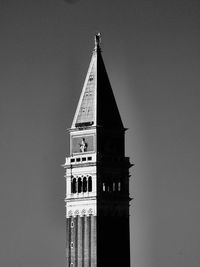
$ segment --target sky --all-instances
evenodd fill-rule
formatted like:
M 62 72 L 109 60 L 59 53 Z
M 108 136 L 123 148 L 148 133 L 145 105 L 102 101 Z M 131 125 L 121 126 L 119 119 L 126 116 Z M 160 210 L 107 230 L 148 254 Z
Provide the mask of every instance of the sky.
M 64 170 L 61 166 L 69 152 L 69 137 L 66 130 L 71 125 L 91 57 L 94 44 L 94 34 L 100 31 L 102 35 L 102 54 L 124 125 L 129 129 L 126 134 L 126 154 L 135 165 L 131 169 L 130 194 L 133 198 L 130 209 L 131 247 L 131 267 L 200 267 L 200 215 L 199 211 L 200 197 L 200 160 L 200 102 L 200 2 L 196 0 L 129 0 L 123 1 L 115 0 L 33 0 L 0 0 L 0 178 L 0 267 L 65 267 L 65 209 L 64 205 L 65 187 Z

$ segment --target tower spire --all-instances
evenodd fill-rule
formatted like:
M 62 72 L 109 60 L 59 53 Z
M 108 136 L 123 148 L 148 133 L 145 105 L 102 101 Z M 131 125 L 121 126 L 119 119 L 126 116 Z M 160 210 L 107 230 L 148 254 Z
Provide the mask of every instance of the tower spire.
M 77 108 L 72 125 L 71 129 L 83 127 L 98 126 L 113 129 L 124 129 L 118 109 L 111 86 L 107 73 L 103 60 L 101 53 L 101 49 L 100 45 L 101 41 L 101 34 L 97 33 L 94 38 L 95 42 L 95 46 L 90 63 L 89 67 L 83 87 Z

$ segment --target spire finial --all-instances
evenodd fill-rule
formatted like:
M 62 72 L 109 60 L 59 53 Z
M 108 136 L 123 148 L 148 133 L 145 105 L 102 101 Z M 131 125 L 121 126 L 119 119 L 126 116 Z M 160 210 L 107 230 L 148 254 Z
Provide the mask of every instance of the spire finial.
M 97 51 L 97 49 L 100 49 L 101 37 L 101 33 L 97 33 L 95 36 L 95 51 Z

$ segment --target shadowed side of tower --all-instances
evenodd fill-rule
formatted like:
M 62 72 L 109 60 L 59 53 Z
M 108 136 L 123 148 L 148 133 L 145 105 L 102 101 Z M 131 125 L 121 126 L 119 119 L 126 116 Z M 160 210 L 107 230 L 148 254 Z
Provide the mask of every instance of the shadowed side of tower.
M 124 144 L 124 136 L 125 130 L 123 126 L 101 54 L 100 41 L 100 34 L 95 35 L 95 45 L 88 71 L 70 131 L 70 157 L 67 157 L 64 165 L 66 172 L 66 251 L 67 267 L 85 267 L 130 266 L 129 227 L 129 171 L 130 165 L 129 158 L 125 157 Z

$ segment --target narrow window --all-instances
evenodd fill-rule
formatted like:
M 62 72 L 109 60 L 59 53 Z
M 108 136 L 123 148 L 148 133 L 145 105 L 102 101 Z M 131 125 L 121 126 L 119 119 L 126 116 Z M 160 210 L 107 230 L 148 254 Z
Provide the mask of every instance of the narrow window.
M 92 178 L 93 177 L 89 176 L 88 181 L 88 192 L 92 192 Z
M 85 176 L 83 179 L 83 192 L 87 192 L 87 181 Z
M 73 178 L 71 188 L 71 193 L 76 193 L 76 178 Z
M 107 191 L 106 190 L 105 183 L 103 183 L 103 192 Z
M 74 228 L 74 223 L 75 222 L 71 221 L 71 228 Z
M 109 183 L 110 192 L 113 192 L 113 184 L 114 183 L 110 182 Z
M 105 182 L 105 192 L 109 192 L 109 187 L 108 182 Z
M 105 191 L 110 192 L 110 186 L 108 182 L 107 185 L 107 190 Z
M 118 189 L 118 182 L 113 183 L 115 184 L 115 190 L 117 193 Z
M 121 191 L 121 184 L 122 183 L 118 182 L 118 191 Z
M 78 193 L 82 192 L 82 183 L 81 178 L 78 178 Z
M 74 246 L 74 243 L 72 241 L 71 243 L 71 247 L 73 250 Z
M 115 190 L 115 183 L 113 181 L 113 193 Z

